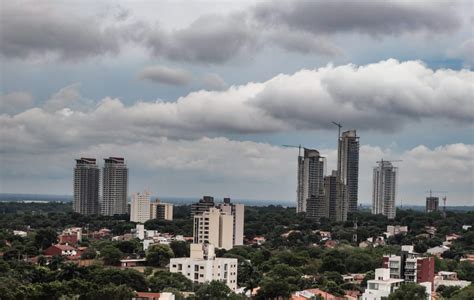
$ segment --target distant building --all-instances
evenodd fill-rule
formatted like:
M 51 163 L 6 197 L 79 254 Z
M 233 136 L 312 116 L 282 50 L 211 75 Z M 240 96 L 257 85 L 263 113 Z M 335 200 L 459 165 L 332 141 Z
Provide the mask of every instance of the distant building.
M 219 211 L 223 216 L 222 218 L 226 223 L 229 218 L 232 226 L 231 231 L 227 231 L 227 223 L 223 224 L 220 224 L 219 230 L 224 230 L 225 238 L 220 240 L 222 241 L 217 244 L 215 243 L 216 239 L 213 239 L 215 246 L 219 248 L 225 248 L 229 247 L 229 237 L 232 242 L 229 249 L 236 245 L 243 245 L 244 241 L 244 218 L 245 208 L 243 204 L 237 204 L 231 203 L 231 198 L 224 198 L 223 202 L 216 205 L 212 196 L 205 196 L 197 203 L 192 204 L 192 214 L 196 223 L 196 218 L 205 215 L 207 216 L 204 218 L 209 218 L 209 214 L 211 210 L 215 211 L 210 215 L 218 215 L 215 210 Z M 194 234 L 194 243 L 200 243 L 207 240 L 217 232 L 215 231 L 209 231 L 203 227 L 197 227 L 195 222 L 194 232 L 202 231 L 203 239 L 202 239 Z M 214 225 L 213 228 L 217 228 Z M 209 238 L 205 238 L 206 235 Z
M 213 197 L 209 196 L 202 196 L 204 197 L 197 202 L 198 203 L 193 203 L 191 206 L 191 216 L 194 217 L 194 215 L 198 214 L 202 214 L 204 212 L 209 210 L 210 208 L 215 206 L 214 199 Z
M 221 211 L 233 216 L 233 245 L 235 246 L 239 245 L 243 245 L 244 235 L 244 216 L 245 208 L 243 204 L 235 204 L 231 203 L 231 198 L 224 198 L 224 202 L 218 206 Z
M 439 197 L 435 197 L 431 196 L 430 197 L 426 197 L 426 212 L 429 213 L 438 211 L 439 207 Z
M 130 209 L 130 222 L 144 223 L 150 219 L 150 194 L 147 190 L 143 193 L 133 193 L 132 197 Z
M 462 288 L 469 286 L 472 282 L 464 280 L 459 280 L 456 272 L 441 271 L 440 270 L 434 280 L 434 290 L 437 290 L 438 287 L 442 285 L 445 286 L 454 286 Z
M 333 222 L 343 222 L 347 220 L 348 206 L 346 189 L 346 185 L 342 182 L 338 176 L 337 171 L 333 171 L 331 176 L 324 176 L 324 186 L 326 217 L 330 219 L 332 223 Z
M 159 199 L 157 199 L 149 204 L 150 208 L 150 219 L 167 220 L 173 220 L 173 204 L 171 203 L 161 203 Z
M 358 207 L 358 186 L 359 164 L 359 138 L 357 135 L 356 130 L 350 130 L 342 133 L 339 139 L 338 150 L 338 170 L 340 179 L 345 186 L 346 184 L 348 207 L 348 212 L 356 212 Z
M 213 244 L 191 244 L 190 254 L 190 258 L 172 258 L 169 264 L 170 272 L 182 274 L 195 283 L 203 283 L 215 280 L 224 282 L 232 291 L 235 291 L 237 287 L 237 276 L 238 260 L 234 258 L 219 258 L 215 256 L 215 250 Z
M 395 235 L 402 234 L 407 234 L 408 230 L 408 228 L 407 226 L 395 225 L 387 225 L 387 230 L 385 233 L 386 237 L 388 238 Z
M 100 177 L 100 170 L 95 158 L 81 158 L 76 160 L 76 165 L 74 169 L 74 187 L 73 208 L 75 212 L 86 215 L 93 215 L 99 213 L 99 199 Z
M 397 176 L 398 168 L 394 167 L 389 161 L 384 161 L 380 161 L 378 166 L 374 168 L 373 173 L 373 190 L 372 213 L 375 214 L 381 214 L 387 216 L 388 219 L 394 219 L 396 214 L 396 209 L 395 205 L 396 201 L 396 194 Z
M 324 159 L 317 150 L 304 148 L 304 155 L 298 157 L 298 173 L 297 196 L 297 213 L 305 212 L 307 217 L 317 219 L 328 216 L 326 215 L 327 209 L 324 194 Z
M 233 232 L 233 216 L 226 212 L 224 212 L 217 208 L 210 208 L 210 210 L 198 215 L 194 215 L 193 237 L 194 243 L 199 244 L 203 243 L 207 244 L 211 244 L 218 248 L 223 248 L 227 250 L 232 249 L 234 245 Z
M 128 182 L 128 170 L 124 158 L 116 157 L 111 157 L 104 159 L 105 163 L 103 170 L 103 197 L 101 205 L 101 214 L 109 216 L 127 214 L 127 204 Z
M 81 241 L 82 241 L 82 228 L 80 227 L 71 227 L 73 228 L 68 228 L 64 230 L 63 231 L 58 237 L 59 241 L 59 245 L 60 244 L 76 245 L 76 244 Z
M 69 245 L 63 244 L 57 244 L 49 247 L 44 250 L 44 254 L 48 256 L 62 256 L 71 257 L 76 256 L 77 252 L 77 249 Z

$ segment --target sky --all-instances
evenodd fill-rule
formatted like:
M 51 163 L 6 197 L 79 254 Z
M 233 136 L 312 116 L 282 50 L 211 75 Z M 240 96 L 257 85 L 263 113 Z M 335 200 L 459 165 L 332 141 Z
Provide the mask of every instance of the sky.
M 296 199 L 296 173 L 298 149 L 281 145 L 299 145 L 320 150 L 327 158 L 327 173 L 336 168 L 337 128 L 332 121 L 343 123 L 343 130 L 356 129 L 360 140 L 359 203 L 370 204 L 372 197 L 372 170 L 378 160 L 400 160 L 397 204 L 424 205 L 427 190 L 447 191 L 448 205 L 474 205 L 474 33 L 474 1 L 229 1 L 170 1 L 1 1 L 0 16 L 0 193 L 72 194 L 72 176 L 76 157 L 96 157 L 103 166 L 103 157 L 124 156 L 129 168 L 129 193 L 147 189 L 154 195 L 198 198 L 203 195 L 275 201 Z

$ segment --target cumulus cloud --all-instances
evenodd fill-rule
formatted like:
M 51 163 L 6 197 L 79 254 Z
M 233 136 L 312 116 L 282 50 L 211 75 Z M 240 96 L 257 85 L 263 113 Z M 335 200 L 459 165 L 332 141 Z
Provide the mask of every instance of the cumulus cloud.
M 170 68 L 165 66 L 161 66 L 152 66 L 144 68 L 140 73 L 139 76 L 140 79 L 148 80 L 156 83 L 160 83 L 172 85 L 187 85 L 192 79 L 192 75 L 187 71 L 182 69 L 176 68 Z
M 443 33 L 452 32 L 460 27 L 457 4 L 443 4 L 428 2 L 387 1 L 383 2 L 363 1 L 346 1 L 314 2 L 300 0 L 292 1 L 265 2 L 227 15 L 202 15 L 188 25 L 175 30 L 165 30 L 155 23 L 133 16 L 130 9 L 123 7 L 117 7 L 111 15 L 99 16 L 87 15 L 63 5 L 53 6 L 49 4 L 26 1 L 10 1 L 2 4 L 2 23 L 0 27 L 2 38 L 0 53 L 7 58 L 51 57 L 72 61 L 109 54 L 118 54 L 127 43 L 148 48 L 152 55 L 173 60 L 202 63 L 223 63 L 238 57 L 249 57 L 268 46 L 276 46 L 292 52 L 309 53 L 331 56 L 340 55 L 343 51 L 331 40 L 338 34 L 365 34 L 379 38 L 389 35 L 398 35 L 421 32 L 434 33 Z
M 363 66 L 345 65 L 335 67 L 330 65 L 314 70 L 302 70 L 291 75 L 281 74 L 265 82 L 233 86 L 221 91 L 195 91 L 172 102 L 139 102 L 127 107 L 119 99 L 109 98 L 102 99 L 95 107 L 87 111 L 78 109 L 66 104 L 77 98 L 77 86 L 67 87 L 54 95 L 44 108 L 33 108 L 17 114 L 0 116 L 0 139 L 5 142 L 1 146 L 16 145 L 20 147 L 42 149 L 52 145 L 75 144 L 85 141 L 95 142 L 118 139 L 125 142 L 162 137 L 183 138 L 237 134 L 267 133 L 300 130 L 329 129 L 333 120 L 344 120 L 344 124 L 353 128 L 386 132 L 392 132 L 419 120 L 443 120 L 472 125 L 474 114 L 472 99 L 474 92 L 474 72 L 467 70 L 432 70 L 419 61 L 399 62 L 393 59 Z
M 49 112 L 55 112 L 64 109 L 76 110 L 79 111 L 86 110 L 92 105 L 92 100 L 86 98 L 81 95 L 79 90 L 82 84 L 79 83 L 75 83 L 61 89 L 57 92 L 52 95 L 43 105 L 43 109 Z
M 22 92 L 12 92 L 4 95 L 0 95 L 0 114 L 4 113 L 9 114 L 15 114 L 23 111 L 33 106 L 33 99 L 30 93 Z
M 220 91 L 225 89 L 229 86 L 228 85 L 218 74 L 212 73 L 210 73 L 203 76 L 202 75 L 201 81 L 205 87 L 207 89 Z

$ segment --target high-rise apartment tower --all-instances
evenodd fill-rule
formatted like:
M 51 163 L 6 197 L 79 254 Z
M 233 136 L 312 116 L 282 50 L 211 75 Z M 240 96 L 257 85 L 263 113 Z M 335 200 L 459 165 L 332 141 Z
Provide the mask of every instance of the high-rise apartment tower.
M 105 163 L 103 169 L 103 192 L 101 206 L 101 213 L 104 215 L 118 215 L 127 213 L 127 202 L 128 180 L 128 170 L 124 158 L 116 157 L 110 157 L 105 159 L 104 158 Z
M 398 168 L 393 166 L 391 162 L 381 160 L 378 166 L 373 168 L 373 191 L 372 214 L 381 214 L 386 216 L 390 219 L 395 219 L 396 209 L 395 205 L 396 199 L 396 189 Z
M 317 150 L 304 148 L 304 154 L 298 157 L 298 173 L 297 196 L 297 213 L 305 212 L 308 217 L 315 218 L 324 217 L 326 209 L 325 205 L 323 184 L 324 180 L 324 158 L 322 158 Z
M 74 198 L 73 207 L 74 211 L 81 214 L 90 215 L 99 214 L 99 197 L 100 175 L 100 171 L 95 158 L 81 158 L 76 160 L 76 165 L 74 169 Z
M 358 186 L 359 164 L 359 138 L 357 135 L 356 130 L 350 130 L 342 133 L 341 137 L 339 138 L 338 149 L 338 162 L 337 166 L 340 179 L 343 184 L 346 185 L 348 208 L 348 212 L 353 212 L 357 211 L 358 205 Z

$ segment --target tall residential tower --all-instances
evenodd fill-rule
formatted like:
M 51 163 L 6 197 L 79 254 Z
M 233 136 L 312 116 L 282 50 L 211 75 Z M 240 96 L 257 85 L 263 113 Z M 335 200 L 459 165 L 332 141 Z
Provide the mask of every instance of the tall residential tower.
M 358 186 L 359 164 L 359 138 L 357 135 L 356 130 L 350 130 L 342 133 L 339 139 L 338 150 L 338 162 L 337 166 L 340 179 L 343 184 L 346 185 L 348 208 L 348 212 L 353 212 L 357 211 L 358 203 Z
M 378 166 L 374 167 L 373 174 L 373 191 L 372 214 L 381 214 L 386 216 L 390 219 L 394 219 L 396 212 L 395 202 L 396 198 L 396 189 L 398 168 L 393 166 L 391 162 L 381 160 Z
M 116 157 L 111 157 L 104 159 L 105 164 L 103 170 L 103 191 L 101 207 L 101 213 L 108 216 L 126 214 L 127 212 L 127 202 L 128 180 L 128 170 L 124 158 Z
M 100 175 L 100 171 L 95 158 L 81 158 L 76 160 L 76 165 L 74 169 L 74 197 L 73 208 L 75 212 L 86 215 L 93 215 L 99 213 L 99 195 Z
M 308 217 L 315 218 L 325 217 L 327 209 L 325 205 L 323 182 L 324 182 L 324 158 L 322 158 L 317 150 L 304 148 L 304 156 L 298 156 L 298 173 L 297 196 L 297 213 L 305 212 Z

